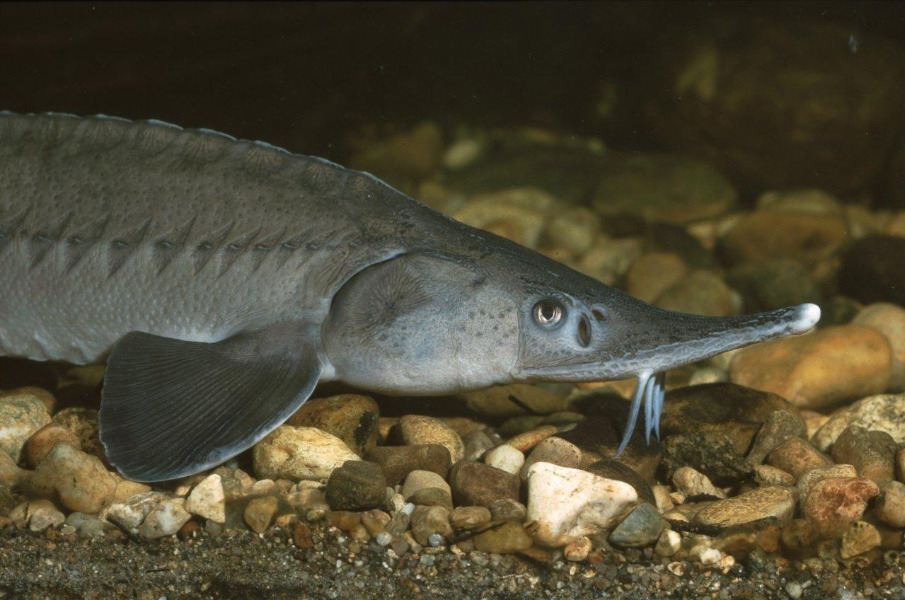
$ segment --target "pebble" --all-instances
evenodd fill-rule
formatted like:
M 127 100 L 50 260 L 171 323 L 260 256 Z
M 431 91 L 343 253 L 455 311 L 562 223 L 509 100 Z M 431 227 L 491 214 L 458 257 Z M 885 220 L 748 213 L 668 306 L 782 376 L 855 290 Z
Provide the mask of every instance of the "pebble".
M 727 497 L 721 489 L 715 487 L 707 476 L 690 467 L 681 467 L 675 471 L 672 477 L 672 481 L 676 488 L 686 494 L 687 497 L 693 497 L 705 496 L 722 499 Z
M 50 451 L 38 466 L 30 480 L 30 488 L 33 494 L 44 497 L 57 497 L 62 505 L 69 510 L 92 514 L 96 514 L 113 501 L 117 486 L 117 478 L 107 471 L 100 459 L 80 451 L 66 443 L 58 443 Z
M 43 531 L 49 528 L 55 528 L 61 526 L 65 521 L 65 516 L 53 503 L 48 500 L 33 500 L 28 503 L 27 516 L 30 531 L 37 532 Z
M 689 269 L 685 261 L 678 255 L 674 253 L 647 253 L 635 260 L 625 275 L 625 289 L 631 296 L 648 303 L 653 303 L 668 289 L 686 275 Z
M 482 390 L 457 394 L 457 398 L 464 401 L 470 411 L 488 420 L 495 421 L 501 421 L 511 417 L 529 414 L 550 414 L 567 409 L 568 405 L 565 393 L 556 393 L 545 387 L 522 383 L 495 386 Z
M 52 422 L 69 430 L 79 439 L 79 449 L 104 461 L 106 460 L 105 450 L 99 438 L 99 430 L 98 411 L 92 408 L 78 407 L 69 407 L 58 411 L 53 417 Z
M 802 507 L 802 514 L 813 521 L 818 531 L 831 537 L 839 534 L 852 523 L 862 518 L 868 501 L 879 495 L 880 491 L 876 483 L 866 478 L 829 478 L 818 481 L 812 485 Z
M 532 538 L 521 524 L 512 521 L 508 521 L 496 526 L 492 527 L 474 536 L 473 541 L 475 549 L 481 552 L 501 554 L 513 554 L 530 548 L 533 544 Z
M 248 502 L 245 508 L 243 515 L 244 521 L 254 532 L 261 533 L 267 530 L 272 523 L 279 509 L 279 500 L 274 496 L 267 495 L 255 498 Z
M 834 478 L 855 478 L 859 475 L 852 465 L 838 464 L 813 468 L 806 471 L 798 477 L 796 484 L 797 491 L 800 502 L 803 504 L 812 487 L 820 480 Z
M 520 481 L 518 476 L 503 471 L 476 461 L 462 461 L 453 467 L 450 474 L 450 483 L 456 505 L 464 506 L 481 506 L 490 507 L 493 502 L 499 499 L 504 498 L 519 500 Z
M 453 507 L 452 495 L 446 490 L 438 488 L 427 488 L 414 492 L 408 499 L 408 501 L 419 506 L 435 506 L 442 507 L 452 512 Z
M 878 483 L 881 494 L 874 506 L 874 511 L 878 519 L 882 522 L 893 527 L 900 528 L 905 528 L 905 484 L 898 481 L 884 481 Z
M 532 465 L 541 462 L 557 465 L 569 468 L 578 468 L 582 462 L 582 451 L 575 445 L 559 437 L 551 436 L 539 442 L 528 455 L 520 471 L 521 478 L 526 480 L 528 471 Z
M 4 452 L 0 452 L 0 483 L 6 486 L 10 487 L 18 485 L 23 479 L 29 475 L 26 471 L 18 467 L 15 461 L 9 455 Z
M 735 485 L 750 477 L 754 467 L 738 453 L 734 444 L 728 436 L 714 432 L 707 434 L 671 435 L 666 438 L 663 447 L 663 466 L 669 479 L 678 468 L 689 466 L 706 475 L 720 485 Z
M 255 472 L 259 478 L 266 479 L 316 480 L 327 479 L 334 470 L 349 460 L 360 459 L 343 441 L 335 436 L 312 427 L 292 427 L 283 425 L 277 428 L 254 447 L 252 453 Z
M 719 564 L 722 558 L 722 555 L 720 551 L 714 548 L 701 545 L 699 545 L 692 548 L 689 552 L 690 557 L 696 560 L 705 566 L 709 566 Z
M 582 467 L 584 470 L 603 478 L 623 482 L 632 486 L 640 499 L 646 502 L 657 505 L 657 501 L 655 497 L 654 491 L 650 485 L 640 474 L 630 467 L 617 460 L 609 459 L 604 459 Z
M 533 536 L 542 544 L 552 547 L 562 547 L 584 535 L 592 535 L 615 524 L 638 500 L 635 490 L 626 483 L 602 478 L 587 472 L 546 463 L 535 463 L 528 472 L 528 497 L 527 518 L 537 523 L 537 529 Z
M 893 391 L 905 391 L 905 308 L 899 305 L 890 303 L 875 303 L 862 308 L 851 322 L 870 328 L 885 336 L 892 350 L 892 370 L 889 382 L 889 388 Z
M 112 504 L 101 513 L 104 519 L 117 524 L 128 530 L 134 530 L 138 528 L 150 512 L 154 508 L 167 498 L 164 494 L 154 491 L 149 491 L 132 497 L 123 502 Z
M 578 562 L 585 561 L 590 553 L 593 547 L 592 541 L 587 536 L 583 536 L 566 545 L 563 550 L 563 555 L 566 560 L 572 562 Z
M 609 536 L 609 541 L 615 546 L 623 548 L 642 548 L 650 546 L 656 543 L 662 533 L 668 526 L 667 522 L 663 519 L 655 508 L 647 503 L 642 503 L 635 508 L 622 522 L 618 524 Z
M 869 551 L 880 546 L 881 542 L 881 536 L 877 529 L 871 524 L 864 521 L 856 521 L 850 525 L 843 535 L 841 540 L 839 553 L 842 559 L 848 559 Z
M 475 430 L 463 436 L 462 437 L 464 447 L 463 460 L 481 460 L 488 451 L 489 451 L 499 443 L 484 430 Z
M 510 498 L 501 498 L 490 504 L 489 509 L 493 521 L 506 521 L 523 522 L 527 515 L 527 507 L 522 503 Z
M 695 521 L 703 525 L 725 527 L 731 527 L 748 524 L 763 519 L 774 519 L 778 522 L 783 522 L 791 519 L 794 515 L 796 505 L 795 496 L 792 488 L 770 486 L 758 488 L 731 498 L 717 501 L 707 505 L 695 515 Z
M 114 528 L 109 522 L 106 522 L 93 515 L 88 515 L 78 512 L 74 512 L 66 517 L 65 523 L 71 526 L 80 537 L 99 537 L 104 535 L 108 529 Z
M 576 266 L 577 270 L 610 285 L 614 285 L 628 270 L 633 262 L 642 255 L 643 249 L 642 239 L 636 238 L 610 239 L 600 236 L 592 246 L 579 260 Z
M 509 444 L 502 444 L 486 452 L 483 458 L 483 462 L 488 465 L 514 475 L 519 473 L 526 460 L 524 454 Z
M 696 159 L 671 155 L 632 153 L 628 154 L 608 153 L 599 170 L 600 179 L 592 200 L 595 210 L 604 217 L 626 214 L 639 215 L 651 221 L 683 224 L 715 217 L 726 212 L 735 205 L 737 194 L 730 182 L 709 164 Z
M 418 506 L 414 511 L 411 518 L 411 529 L 412 535 L 417 542 L 423 546 L 433 545 L 430 541 L 433 536 L 439 536 L 444 539 L 452 538 L 452 530 L 449 512 L 446 508 L 438 506 Z
M 542 205 L 555 202 L 551 197 L 539 189 L 529 188 L 516 188 L 494 193 L 478 194 L 471 197 L 466 204 L 452 213 L 453 218 L 465 224 L 492 232 L 529 248 L 536 249 L 539 245 L 547 220 L 546 208 Z M 532 202 L 536 198 L 540 198 L 540 203 Z
M 0 449 L 4 452 L 16 463 L 20 462 L 23 457 L 23 450 L 27 440 L 36 432 L 49 423 L 51 419 L 45 408 L 44 403 L 37 397 L 31 394 L 21 393 L 23 394 L 9 395 L 0 398 Z
M 445 168 L 451 170 L 459 170 L 468 166 L 476 162 L 485 152 L 487 148 L 487 143 L 483 140 L 473 137 L 468 137 L 455 140 L 447 147 L 443 155 L 442 163 Z
M 872 329 L 859 325 L 841 325 L 818 330 L 808 335 L 786 338 L 754 345 L 744 349 L 737 354 L 731 365 L 730 377 L 734 383 L 777 394 L 800 408 L 815 409 L 826 408 L 847 399 L 881 393 L 885 390 L 890 378 L 892 354 L 886 338 Z M 831 370 L 825 365 L 834 365 Z
M 724 383 L 728 381 L 728 372 L 713 366 L 696 369 L 689 378 L 688 385 L 691 386 L 695 386 L 713 383 Z
M 767 311 L 808 302 L 823 304 L 820 286 L 813 276 L 807 266 L 798 260 L 789 258 L 778 258 L 759 263 L 742 264 L 729 271 L 726 276 L 727 285 L 744 296 L 746 311 Z
M 138 528 L 139 535 L 147 539 L 156 539 L 177 533 L 185 523 L 191 519 L 191 515 L 184 509 L 184 500 L 180 498 L 164 499 L 151 510 Z
M 343 394 L 334 396 L 307 400 L 284 424 L 295 427 L 313 427 L 331 434 L 344 441 L 349 448 L 359 456 L 363 456 L 370 450 L 376 446 L 378 434 L 379 410 L 376 402 L 370 397 L 357 394 Z
M 542 441 L 547 438 L 557 434 L 559 430 L 556 426 L 546 425 L 524 433 L 515 436 L 508 440 L 507 443 L 518 450 L 524 453 L 529 451 Z
M 735 312 L 735 303 L 732 292 L 723 280 L 716 274 L 708 270 L 696 269 L 685 275 L 661 294 L 654 305 L 659 308 L 687 313 L 714 316 L 727 316 Z
M 664 438 L 674 434 L 699 434 L 710 440 L 724 435 L 731 440 L 736 454 L 741 457 L 751 448 L 752 442 L 768 420 L 778 411 L 794 412 L 794 408 L 780 396 L 730 383 L 715 383 L 679 388 L 668 392 L 661 419 L 661 431 Z
M 450 453 L 446 447 L 438 444 L 426 444 L 422 445 L 402 446 L 379 446 L 371 450 L 366 456 L 367 460 L 375 462 L 381 466 L 388 485 L 394 486 L 402 482 L 410 472 L 417 470 L 431 471 L 445 478 L 448 474 L 451 462 Z
M 793 476 L 778 468 L 767 465 L 756 465 L 754 468 L 755 478 L 755 482 L 762 486 L 795 486 L 796 480 Z
M 661 513 L 667 512 L 675 508 L 674 502 L 670 495 L 670 490 L 669 486 L 663 485 L 652 486 L 652 491 L 655 501 L 655 505 Z
M 433 472 L 429 471 L 416 470 L 411 472 L 406 478 L 401 491 L 404 499 L 408 501 L 410 497 L 419 492 L 428 489 L 439 489 L 448 494 L 452 493 L 450 486 L 443 477 Z
M 717 252 L 723 262 L 732 266 L 754 262 L 761 263 L 773 259 L 789 258 L 798 260 L 805 264 L 813 264 L 829 256 L 848 241 L 848 226 L 843 216 L 785 211 L 767 210 L 752 212 L 743 216 L 718 243 Z
M 450 519 L 452 527 L 457 530 L 474 530 L 482 527 L 491 521 L 491 512 L 488 508 L 480 506 L 461 506 L 455 508 L 452 512 Z
M 30 468 L 34 469 L 43 459 L 52 448 L 56 444 L 61 442 L 66 443 L 75 448 L 80 449 L 80 444 L 78 438 L 67 429 L 53 423 L 49 423 L 29 437 L 25 444 L 24 449 L 25 459 Z
M 543 237 L 545 242 L 556 248 L 562 248 L 577 255 L 585 253 L 590 249 L 600 232 L 597 214 L 588 208 L 579 206 L 556 210 L 547 225 Z
M 375 537 L 379 534 L 384 531 L 390 520 L 390 515 L 383 510 L 375 509 L 361 513 L 361 523 L 372 537 Z
M 207 476 L 193 488 L 186 499 L 185 508 L 190 513 L 218 523 L 224 523 L 226 518 L 225 511 L 226 507 L 224 490 L 221 476 L 215 473 Z
M 670 529 L 666 529 L 660 535 L 654 548 L 654 552 L 657 556 L 664 557 L 670 557 L 676 554 L 681 547 L 682 541 L 681 534 Z
M 893 479 L 895 475 L 895 459 L 898 448 L 896 443 L 888 433 L 881 431 L 870 431 L 857 425 L 849 425 L 836 440 L 831 449 L 831 455 L 836 463 L 851 464 L 856 470 L 859 476 L 871 479 L 877 482 Z
M 789 473 L 796 478 L 806 471 L 816 467 L 831 465 L 832 461 L 812 446 L 805 440 L 796 437 L 788 439 L 769 453 L 766 459 L 767 464 Z
M 807 427 L 801 418 L 793 412 L 785 410 L 779 410 L 771 413 L 756 434 L 750 451 L 747 457 L 752 464 L 760 465 L 770 452 L 789 439 L 794 438 L 807 439 Z
M 453 465 L 464 457 L 464 445 L 461 438 L 452 428 L 440 421 L 427 416 L 415 415 L 406 415 L 401 418 L 397 426 L 404 445 L 411 445 L 437 444 L 447 447 Z
M 812 440 L 816 447 L 822 451 L 828 451 L 845 429 L 851 425 L 856 425 L 869 430 L 886 432 L 897 444 L 905 444 L 905 394 L 884 394 L 867 397 L 837 411 L 820 428 L 814 436 Z
M 349 460 L 333 471 L 328 480 L 325 492 L 327 502 L 333 510 L 349 510 L 360 511 L 376 508 L 381 505 L 386 496 L 387 483 L 380 466 L 376 463 L 359 460 Z
M 57 404 L 56 396 L 48 390 L 35 386 L 26 386 L 4 391 L 0 391 L 0 400 L 9 397 L 16 397 L 24 395 L 32 396 L 40 400 L 44 406 L 45 412 L 49 415 L 53 414 Z

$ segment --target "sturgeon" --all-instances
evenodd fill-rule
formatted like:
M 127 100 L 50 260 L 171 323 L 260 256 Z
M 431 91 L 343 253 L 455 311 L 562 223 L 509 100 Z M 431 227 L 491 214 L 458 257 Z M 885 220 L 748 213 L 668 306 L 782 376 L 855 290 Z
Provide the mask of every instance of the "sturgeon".
M 643 404 L 646 436 L 659 431 L 664 371 L 751 343 L 807 331 L 819 321 L 819 307 L 809 304 L 745 316 L 705 317 L 658 309 L 504 238 L 461 224 L 401 193 L 371 175 L 257 142 L 243 141 L 209 130 L 187 130 L 158 121 L 135 122 L 103 116 L 83 118 L 59 114 L 22 115 L 2 112 L 0 126 L 0 355 L 83 364 L 107 361 L 99 414 L 100 436 L 111 464 L 127 479 L 150 482 L 178 478 L 210 468 L 248 448 L 279 426 L 305 402 L 318 382 L 336 381 L 384 394 L 433 395 L 523 381 L 573 382 L 638 377 L 620 452 L 627 446 Z

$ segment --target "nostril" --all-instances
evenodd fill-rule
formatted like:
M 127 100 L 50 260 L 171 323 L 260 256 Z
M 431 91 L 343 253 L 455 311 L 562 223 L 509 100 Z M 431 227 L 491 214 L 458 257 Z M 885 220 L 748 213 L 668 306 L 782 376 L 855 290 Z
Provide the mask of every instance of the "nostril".
M 578 335 L 579 343 L 584 347 L 588 347 L 591 340 L 591 327 L 590 322 L 587 316 L 582 315 L 578 324 Z
M 607 320 L 607 317 L 605 313 L 602 309 L 596 307 L 592 309 L 592 313 L 595 318 L 598 322 L 602 322 Z

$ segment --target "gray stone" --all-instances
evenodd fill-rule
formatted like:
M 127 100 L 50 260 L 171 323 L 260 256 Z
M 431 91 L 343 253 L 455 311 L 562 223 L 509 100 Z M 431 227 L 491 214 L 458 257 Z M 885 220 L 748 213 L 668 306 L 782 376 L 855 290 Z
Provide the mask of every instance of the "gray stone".
M 376 463 L 357 460 L 349 460 L 332 472 L 327 483 L 325 493 L 327 502 L 333 510 L 345 510 L 358 511 L 371 509 L 380 506 L 385 498 L 387 484 L 380 466 Z
M 609 541 L 615 546 L 625 548 L 641 548 L 654 545 L 668 525 L 654 507 L 647 503 L 643 503 L 636 507 L 613 531 L 609 537 Z

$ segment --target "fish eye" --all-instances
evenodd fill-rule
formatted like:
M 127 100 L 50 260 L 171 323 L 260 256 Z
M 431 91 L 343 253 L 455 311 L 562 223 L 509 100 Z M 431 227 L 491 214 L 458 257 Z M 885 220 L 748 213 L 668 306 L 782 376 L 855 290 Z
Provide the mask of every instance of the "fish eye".
M 536 322 L 541 326 L 549 328 L 554 327 L 561 322 L 564 314 L 564 308 L 558 302 L 551 300 L 544 300 L 537 303 L 532 310 L 533 316 Z

